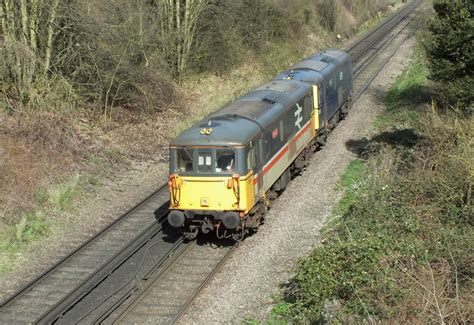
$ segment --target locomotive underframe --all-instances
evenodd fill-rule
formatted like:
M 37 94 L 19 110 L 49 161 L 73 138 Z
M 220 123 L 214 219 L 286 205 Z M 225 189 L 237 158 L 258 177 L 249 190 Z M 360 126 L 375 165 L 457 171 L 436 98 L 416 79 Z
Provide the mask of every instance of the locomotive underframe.
M 185 218 L 183 235 L 188 239 L 191 240 L 195 238 L 199 232 L 206 234 L 214 232 L 219 239 L 224 239 L 231 238 L 237 241 L 242 239 L 247 234 L 251 231 L 256 230 L 262 222 L 265 211 L 265 205 L 263 200 L 261 200 L 253 207 L 247 215 L 241 215 L 241 212 L 235 211 L 215 211 L 189 210 L 183 211 Z

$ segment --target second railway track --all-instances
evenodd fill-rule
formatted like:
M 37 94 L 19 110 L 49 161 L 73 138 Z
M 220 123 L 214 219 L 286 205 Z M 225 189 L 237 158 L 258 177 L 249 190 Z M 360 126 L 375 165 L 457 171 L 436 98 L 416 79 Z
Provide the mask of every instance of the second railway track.
M 38 277 L 1 303 L 0 308 L 0 324 L 22 324 L 31 323 L 38 319 L 43 313 L 65 297 L 113 256 L 122 250 L 124 245 L 134 238 L 146 228 L 154 223 L 153 216 L 159 207 L 167 206 L 168 196 L 166 187 L 161 187 L 136 206 L 110 224 L 76 249 L 45 271 Z

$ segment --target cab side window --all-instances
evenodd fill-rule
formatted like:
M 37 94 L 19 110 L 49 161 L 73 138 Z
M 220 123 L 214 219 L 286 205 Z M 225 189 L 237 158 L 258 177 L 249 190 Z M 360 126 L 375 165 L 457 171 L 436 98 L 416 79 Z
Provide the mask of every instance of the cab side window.
M 216 171 L 217 173 L 224 172 L 232 172 L 236 170 L 236 165 L 235 152 L 232 150 L 216 150 Z
M 193 170 L 193 149 L 186 149 L 182 148 L 184 149 L 179 149 L 177 153 L 177 165 L 176 172 L 192 172 Z

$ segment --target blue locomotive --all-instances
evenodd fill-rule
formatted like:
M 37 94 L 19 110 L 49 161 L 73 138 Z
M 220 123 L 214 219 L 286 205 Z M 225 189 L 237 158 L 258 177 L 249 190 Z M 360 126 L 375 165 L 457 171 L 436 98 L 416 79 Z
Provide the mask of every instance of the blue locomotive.
M 325 143 L 327 135 L 337 122 L 347 114 L 351 102 L 353 77 L 350 58 L 346 53 L 336 50 L 328 50 L 307 58 L 280 74 L 271 81 L 253 90 L 197 123 L 170 142 L 170 212 L 167 219 L 171 226 L 182 229 L 187 239 L 193 239 L 200 231 L 204 233 L 215 232 L 219 238 L 242 239 L 249 231 L 257 229 L 271 203 L 287 185 L 291 178 L 305 167 L 316 150 Z

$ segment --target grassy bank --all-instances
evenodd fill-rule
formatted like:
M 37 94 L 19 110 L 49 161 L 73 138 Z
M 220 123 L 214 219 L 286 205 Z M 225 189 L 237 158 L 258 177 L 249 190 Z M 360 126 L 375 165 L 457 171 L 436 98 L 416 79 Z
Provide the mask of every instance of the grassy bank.
M 345 193 L 334 212 L 334 216 L 324 230 L 324 244 L 313 251 L 308 257 L 301 260 L 298 271 L 284 298 L 274 310 L 274 318 L 279 319 L 313 322 L 328 320 L 336 322 L 353 322 L 387 320 L 397 323 L 414 322 L 465 323 L 473 311 L 474 221 L 474 205 L 472 191 L 474 180 L 473 146 L 474 120 L 460 117 L 453 113 L 438 111 L 435 103 L 427 102 L 430 86 L 426 78 L 427 72 L 421 54 L 417 53 L 408 69 L 397 79 L 386 98 L 387 112 L 377 121 L 372 139 L 361 139 L 356 147 L 359 158 L 349 166 L 341 182 Z

